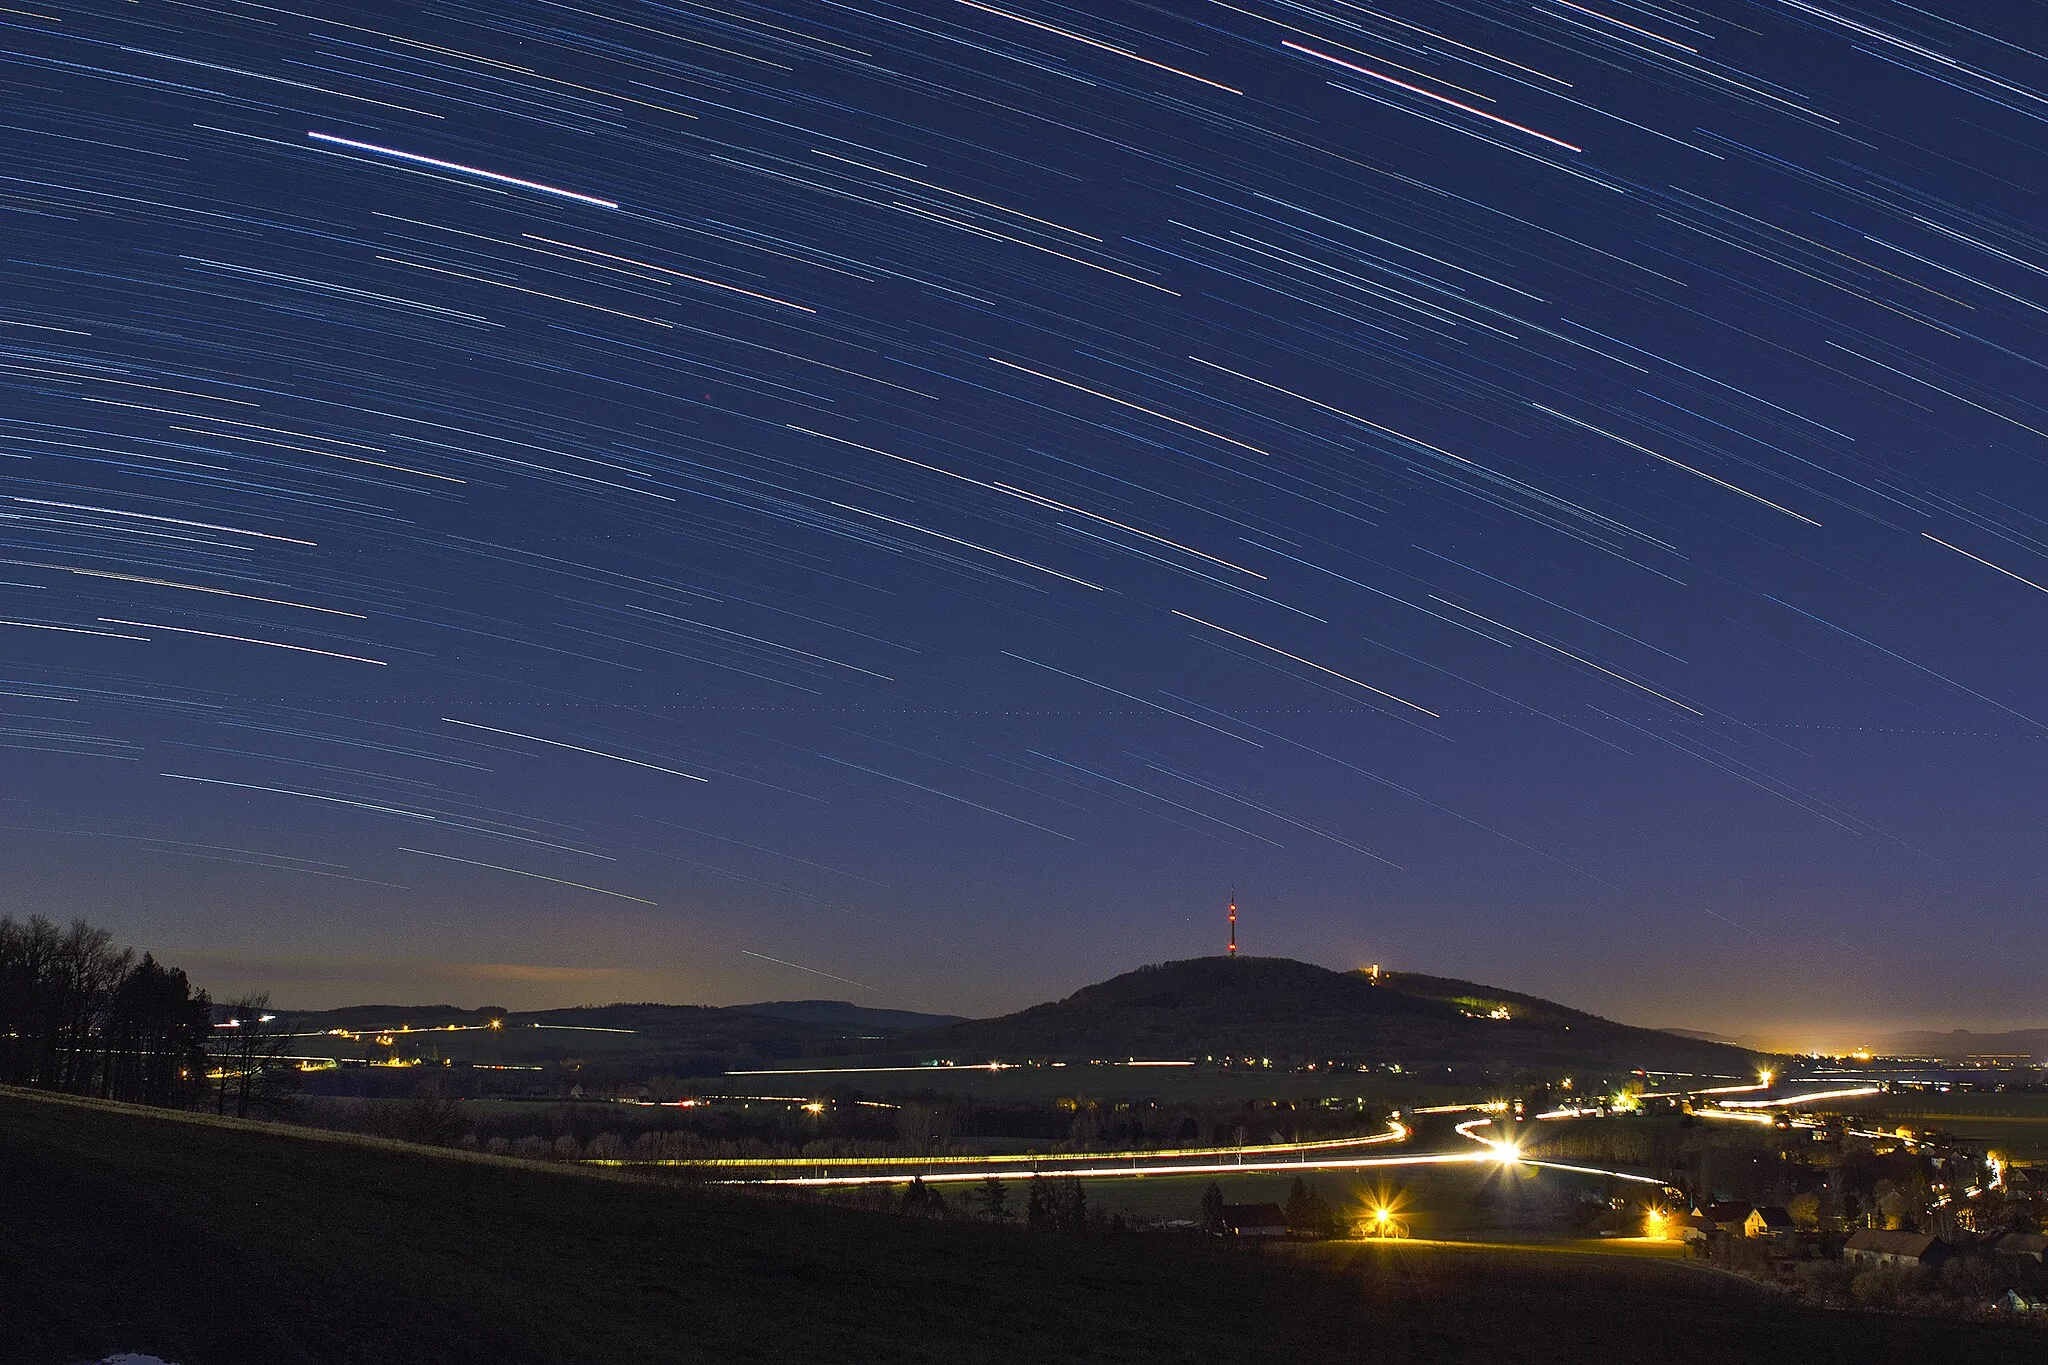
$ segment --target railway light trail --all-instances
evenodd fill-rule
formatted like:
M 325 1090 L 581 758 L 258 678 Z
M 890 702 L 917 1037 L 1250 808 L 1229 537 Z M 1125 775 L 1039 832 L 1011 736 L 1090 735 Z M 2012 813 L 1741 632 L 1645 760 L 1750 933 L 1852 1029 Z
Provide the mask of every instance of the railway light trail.
M 1769 1099 L 1741 1100 L 1723 1100 L 1720 1105 L 1725 1108 L 1744 1109 L 1781 1108 L 1829 1100 L 1859 1098 L 1882 1093 L 1882 1087 L 1875 1085 L 1865 1085 Z
M 1406 1167 L 1474 1165 L 1494 1159 L 1489 1152 L 1450 1152 L 1382 1157 L 1218 1162 L 1146 1168 L 1139 1164 L 1149 1153 L 1131 1153 L 1118 1164 L 1056 1170 L 1060 1177 L 1128 1179 L 1137 1176 L 1249 1174 L 1267 1172 L 1335 1171 Z M 716 1183 L 800 1187 L 821 1187 L 905 1184 L 914 1176 L 927 1184 L 978 1182 L 988 1179 L 1023 1180 L 1048 1173 L 1034 1164 L 1001 1168 L 930 1172 L 926 1171 L 852 1175 L 786 1176 L 752 1180 L 734 1179 Z M 821 1167 L 848 1163 L 811 1161 L 802 1164 Z

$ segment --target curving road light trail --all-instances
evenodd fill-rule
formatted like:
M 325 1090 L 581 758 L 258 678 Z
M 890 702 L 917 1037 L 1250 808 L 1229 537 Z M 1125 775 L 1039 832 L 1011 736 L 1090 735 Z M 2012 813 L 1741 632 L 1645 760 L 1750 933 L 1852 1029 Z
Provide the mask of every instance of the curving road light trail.
M 976 1181 L 988 1178 L 1027 1178 L 1034 1173 L 1100 1177 L 1156 1174 L 1293 1169 L 1334 1169 L 1359 1162 L 1349 1152 L 1407 1140 L 1412 1131 L 1396 1120 L 1390 1120 L 1387 1132 L 1364 1137 L 1272 1144 L 1157 1149 L 1130 1153 L 1104 1152 L 933 1156 L 914 1158 L 896 1156 L 820 1159 L 795 1157 L 734 1158 L 706 1161 L 679 1159 L 652 1161 L 603 1160 L 586 1163 L 611 1166 L 696 1168 L 727 1176 L 721 1183 L 837 1185 L 904 1182 L 916 1176 L 926 1181 Z M 845 1174 L 800 1176 L 785 1173 L 805 1170 L 822 1172 L 836 1169 Z M 1414 1162 L 1415 1157 L 1375 1159 Z
M 700 1168 L 725 1184 L 809 1187 L 842 1187 L 907 1183 L 914 1178 L 929 1184 L 1021 1179 L 1050 1174 L 1081 1179 L 1127 1179 L 1138 1176 L 1243 1174 L 1286 1171 L 1350 1171 L 1405 1167 L 1479 1165 L 1557 1170 L 1661 1188 L 1668 1182 L 1639 1173 L 1525 1156 L 1513 1138 L 1490 1137 L 1476 1130 L 1494 1125 L 1494 1117 L 1480 1116 L 1454 1124 L 1454 1132 L 1473 1146 L 1442 1151 L 1360 1155 L 1361 1149 L 1408 1141 L 1413 1131 L 1396 1118 L 1385 1133 L 1364 1137 L 1273 1144 L 1175 1148 L 1144 1151 L 903 1157 L 848 1157 L 824 1161 L 798 1157 L 639 1161 L 613 1159 L 588 1162 L 596 1166 Z M 1723 1099 L 1698 1111 L 1704 1117 L 1772 1123 L 1768 1110 L 1875 1093 L 1875 1086 L 1752 1100 Z M 1761 1084 L 1694 1093 L 1728 1095 L 1768 1089 Z M 1497 1105 L 1441 1106 L 1434 1113 L 1477 1108 L 1497 1113 Z M 1543 1118 L 1583 1117 L 1561 1111 Z

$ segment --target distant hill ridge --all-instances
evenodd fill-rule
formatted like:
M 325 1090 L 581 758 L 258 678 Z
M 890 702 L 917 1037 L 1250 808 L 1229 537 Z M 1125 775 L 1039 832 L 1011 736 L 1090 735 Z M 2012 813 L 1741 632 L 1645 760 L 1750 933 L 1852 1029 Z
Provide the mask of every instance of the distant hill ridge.
M 753 1014 L 835 1026 L 896 1030 L 928 1028 L 968 1021 L 966 1016 L 867 1007 L 840 1000 L 797 1000 L 764 1002 L 726 1007 Z
M 1982 1033 L 1964 1029 L 1907 1031 L 1889 1035 L 1880 1040 L 1877 1050 L 1888 1056 L 1931 1057 L 1951 1060 L 1991 1056 L 2048 1058 L 2048 1028 L 2032 1028 L 1992 1033 Z
M 1749 1076 L 1758 1054 L 1727 1044 L 1625 1025 L 1533 996 L 1462 980 L 1407 973 L 1340 972 L 1291 959 L 1218 956 L 1147 966 L 1083 988 L 1066 998 L 1004 1016 L 900 1036 L 889 1045 L 967 1060 L 981 1058 L 1240 1057 L 1436 1066 L 1641 1068 Z
M 1725 1042 L 1621 1024 L 1541 998 L 1468 981 L 1409 973 L 1340 972 L 1292 959 L 1218 956 L 1146 966 L 1079 989 L 1066 998 L 982 1021 L 824 1000 L 773 1001 L 722 1007 L 634 1002 L 517 1012 L 447 1006 L 363 1006 L 289 1014 L 293 1028 L 311 1031 L 475 1026 L 502 1014 L 499 1059 L 544 1062 L 599 1055 L 625 1068 L 634 1056 L 682 1074 L 759 1064 L 767 1059 L 812 1056 L 932 1060 L 1271 1058 L 1276 1064 L 1312 1062 L 1504 1071 L 1651 1070 L 1748 1077 L 1760 1054 Z
M 632 1002 L 530 1011 L 448 1006 L 355 1006 L 316 1012 L 279 1011 L 295 1033 L 324 1033 L 341 1030 L 361 1038 L 382 1035 L 403 1056 L 525 1066 L 570 1065 L 596 1083 L 637 1081 L 658 1075 L 692 1076 L 774 1064 L 801 1057 L 857 1055 L 887 1046 L 906 1032 L 955 1024 L 957 1016 L 869 1008 L 848 1002 L 813 1000 L 718 1006 Z M 353 1042 L 351 1056 L 374 1056 L 365 1042 Z M 502 1029 L 484 1029 L 494 1019 L 502 1020 Z M 449 1025 L 466 1031 L 442 1034 Z
M 963 1022 L 964 1016 L 861 1006 L 842 1000 L 795 1000 L 716 1006 L 632 1002 L 566 1007 L 533 1011 L 512 1011 L 494 1006 L 467 1008 L 450 1005 L 357 1005 L 317 1011 L 279 1010 L 299 1025 L 356 1031 L 392 1027 L 432 1028 L 449 1024 L 476 1025 L 498 1016 L 513 1025 L 533 1023 L 602 1028 L 669 1029 L 741 1016 L 754 1016 L 835 1030 L 858 1028 L 891 1033 Z

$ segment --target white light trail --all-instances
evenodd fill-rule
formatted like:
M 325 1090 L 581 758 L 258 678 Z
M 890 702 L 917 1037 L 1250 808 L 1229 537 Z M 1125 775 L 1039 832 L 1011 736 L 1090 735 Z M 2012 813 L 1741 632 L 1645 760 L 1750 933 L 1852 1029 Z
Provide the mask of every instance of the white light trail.
M 1221 83 L 1145 57 L 1126 49 L 1065 29 L 972 0 L 959 0 L 972 8 L 1072 40 L 1212 87 L 1228 93 L 1242 95 L 1242 91 Z
M 1224 634 L 1277 654 L 1411 708 L 1439 720 L 1441 715 L 1418 704 L 1302 657 L 1261 641 L 1176 609 L 1173 614 L 1218 631 Z
M 1583 153 L 1583 148 L 1539 131 L 1486 112 L 1420 87 L 1304 46 L 1291 40 L 1284 40 L 1282 45 L 1287 48 L 1324 61 L 1353 72 L 1385 82 L 1492 122 L 1515 130 L 1576 153 Z
M 1062 1177 L 1089 1178 L 1131 1178 L 1135 1176 L 1190 1175 L 1313 1170 L 1342 1170 L 1435 1165 L 1469 1165 L 1499 1162 L 1491 1150 L 1384 1157 L 1325 1160 L 1304 1159 L 1191 1164 L 1147 1169 L 1133 1165 L 1127 1158 L 1125 1164 L 1058 1171 Z M 751 1181 L 729 1181 L 720 1183 L 818 1187 L 907 1183 L 914 1175 L 926 1184 L 978 1182 L 991 1178 L 1025 1180 L 1043 1172 L 1029 1166 L 996 1170 L 911 1172 L 901 1174 L 798 1177 L 780 1177 Z M 824 1167 L 835 1163 L 821 1161 L 812 1163 Z
M 418 820 L 434 822 L 436 817 L 418 812 L 366 802 L 296 790 L 165 772 L 160 772 L 160 776 L 212 785 L 281 794 L 397 815 Z
M 701 782 L 708 782 L 709 778 L 581 746 L 488 726 L 442 717 L 443 722 L 459 726 L 522 739 L 541 744 L 574 751 Z
M 1585 666 L 1636 688 L 1697 716 L 1704 716 L 1704 712 L 1624 675 L 1568 650 L 1465 607 L 1435 594 L 1430 594 L 1430 599 L 1569 658 Z
M 245 643 L 380 666 L 389 666 L 385 661 L 333 651 L 224 633 L 116 618 L 95 618 L 102 623 L 124 625 Z
M 1825 1100 L 1856 1098 L 1882 1093 L 1881 1086 L 1871 1085 L 1824 1091 L 1773 1099 L 1738 1100 L 1724 1100 L 1719 1102 L 1722 1108 L 1749 1110 L 1792 1106 Z
M 1969 551 L 1965 550 L 1929 533 L 1923 532 L 1923 537 L 2014 580 L 2041 591 L 2048 592 L 2048 587 L 2024 577 Z
M 1014 1070 L 1023 1068 L 1026 1064 L 995 1061 L 985 1063 L 895 1066 L 729 1070 L 725 1075 L 850 1075 L 904 1072 L 922 1072 L 930 1074 Z M 1098 1065 L 1140 1067 L 1193 1067 L 1193 1061 L 1131 1059 L 1124 1061 L 1104 1061 Z M 765 956 L 749 952 L 749 956 Z M 780 961 L 772 958 L 764 958 L 770 961 Z
M 648 1164 L 694 1166 L 721 1170 L 811 1168 L 826 1166 L 895 1167 L 898 1171 L 930 1165 L 970 1165 L 1093 1162 L 1185 1159 L 1228 1156 L 1261 1158 L 1283 1154 L 1340 1151 L 1406 1140 L 1410 1132 L 1399 1123 L 1390 1123 L 1388 1132 L 1365 1137 L 1258 1145 L 1162 1149 L 1128 1152 L 1100 1152 L 934 1156 L 919 1158 L 889 1157 L 845 1157 L 823 1161 L 815 1157 L 729 1158 L 695 1162 L 685 1159 L 646 1163 L 612 1159 L 601 1164 L 632 1165 Z M 803 1097 L 752 1097 L 777 1098 L 799 1103 Z M 1180 1167 L 1159 1167 L 1159 1172 L 1170 1173 Z M 703 1098 L 746 1098 L 737 1096 L 707 1096 Z M 1129 1165 L 1119 1168 L 1129 1174 Z
M 991 1072 L 1018 1068 L 1022 1064 L 991 1062 L 961 1065 L 935 1066 L 919 1065 L 841 1068 L 810 1068 L 734 1070 L 723 1073 L 730 1076 L 853 1075 L 920 1072 L 934 1074 L 944 1074 L 960 1072 Z M 789 966 L 798 965 L 763 955 L 740 950 L 748 955 Z
M 741 954 L 855 986 L 865 990 L 874 990 L 875 988 L 864 983 L 823 971 L 748 950 L 740 949 Z
M 0 619 L 0 626 L 34 629 L 143 642 L 150 642 L 150 637 L 137 636 L 115 632 L 103 632 L 80 627 L 74 627 L 6 619 Z
M 658 902 L 624 893 L 548 876 L 528 871 L 401 846 L 399 851 L 503 872 L 652 906 Z
M 308 138 L 319 142 L 347 147 L 351 149 L 539 192 L 602 208 L 617 210 L 622 206 L 617 202 L 541 183 L 422 155 L 309 130 Z
M 20 496 L 10 496 L 11 501 L 24 504 L 88 512 L 249 536 L 284 543 L 314 547 L 316 542 L 255 531 L 224 525 L 83 504 L 78 504 Z
M 41 565 L 36 566 L 83 576 L 172 588 L 188 591 L 230 597 L 267 604 L 287 606 L 310 611 L 362 620 L 368 619 L 364 614 L 281 599 L 236 592 L 220 588 L 146 576 L 63 565 Z M 32 561 L 9 561 L 27 564 Z
M 973 549 L 1006 561 L 1097 591 L 1108 591 L 1099 585 L 1031 561 L 999 551 L 978 543 L 945 534 L 929 528 L 853 505 L 831 502 L 832 507 L 868 516 L 905 529 L 917 531 L 954 544 Z
M 1539 403 L 1530 402 L 1529 406 L 1585 430 L 1593 432 L 1724 489 L 1749 499 L 1773 510 L 1818 528 L 1823 523 L 1760 495 L 1608 430 Z
M 596 249 L 527 233 L 521 235 L 529 239 L 597 256 L 744 295 L 812 314 L 818 312 L 815 308 L 730 284 L 651 263 L 600 251 Z

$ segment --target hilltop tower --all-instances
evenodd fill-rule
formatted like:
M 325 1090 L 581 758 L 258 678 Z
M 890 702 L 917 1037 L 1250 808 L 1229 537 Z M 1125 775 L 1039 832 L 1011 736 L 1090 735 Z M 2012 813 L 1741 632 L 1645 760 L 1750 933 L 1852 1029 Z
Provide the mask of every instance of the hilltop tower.
M 1228 919 L 1228 957 L 1235 958 L 1237 951 L 1237 906 L 1233 889 L 1230 896 L 1227 915 Z

